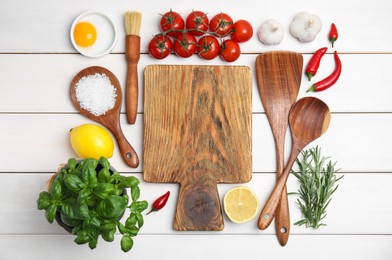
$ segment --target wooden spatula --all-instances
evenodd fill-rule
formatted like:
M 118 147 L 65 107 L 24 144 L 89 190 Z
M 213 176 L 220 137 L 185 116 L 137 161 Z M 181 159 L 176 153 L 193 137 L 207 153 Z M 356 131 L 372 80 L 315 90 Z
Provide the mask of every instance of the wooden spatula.
M 303 61 L 302 55 L 298 53 L 285 51 L 274 51 L 258 55 L 256 62 L 256 72 L 259 92 L 262 102 L 264 108 L 271 127 L 274 138 L 276 150 L 276 170 L 278 179 L 284 168 L 284 148 L 286 132 L 288 127 L 288 119 L 290 109 L 297 98 L 301 82 Z M 290 226 L 289 209 L 286 188 L 284 188 L 276 214 L 276 219 L 275 223 L 277 236 L 279 241 L 282 246 L 286 245 L 289 236 Z

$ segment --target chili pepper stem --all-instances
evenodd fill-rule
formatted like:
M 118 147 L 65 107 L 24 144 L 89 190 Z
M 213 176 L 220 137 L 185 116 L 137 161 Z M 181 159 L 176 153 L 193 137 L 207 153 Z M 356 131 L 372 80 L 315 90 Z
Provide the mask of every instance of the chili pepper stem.
M 311 80 L 314 75 L 311 73 L 306 73 L 307 76 L 309 81 L 311 81 Z
M 309 92 L 317 92 L 315 84 L 313 84 L 306 92 L 306 93 Z
M 153 208 L 147 213 L 145 214 L 147 215 L 153 212 L 158 211 L 154 208 Z

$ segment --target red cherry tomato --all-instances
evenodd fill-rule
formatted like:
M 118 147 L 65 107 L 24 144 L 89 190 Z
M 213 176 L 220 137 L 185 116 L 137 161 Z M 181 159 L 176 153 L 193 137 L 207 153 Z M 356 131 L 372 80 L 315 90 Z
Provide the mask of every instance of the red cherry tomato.
M 227 40 L 226 40 L 222 43 L 221 48 L 220 56 L 224 61 L 231 62 L 237 60 L 241 53 L 240 47 L 238 43 L 236 41 L 229 39 Z
M 251 25 L 248 21 L 244 20 L 239 20 L 235 22 L 233 26 L 234 31 L 231 35 L 231 38 L 239 43 L 245 42 L 249 40 L 253 35 L 253 29 Z
M 157 59 L 162 59 L 168 56 L 171 52 L 173 48 L 173 45 L 171 40 L 169 37 L 161 35 L 157 35 L 159 36 L 154 36 L 154 37 L 150 42 L 148 46 L 148 48 L 150 55 Z
M 184 58 L 189 57 L 195 53 L 197 47 L 196 46 L 197 41 L 194 35 L 193 35 L 189 33 L 183 33 L 179 35 L 178 35 L 173 44 L 174 52 L 179 56 Z
M 162 17 L 160 21 L 160 25 L 162 32 L 164 32 L 171 31 L 166 34 L 173 37 L 174 37 L 180 34 L 183 29 L 185 28 L 185 24 L 184 20 L 180 14 L 171 10 L 170 11 L 165 13 Z
M 198 55 L 202 58 L 206 60 L 210 60 L 213 59 L 219 55 L 220 49 L 220 45 L 217 39 L 213 36 L 208 35 L 200 38 L 197 45 L 198 45 Z
M 228 35 L 231 31 L 233 27 L 233 22 L 232 18 L 228 15 L 224 13 L 219 13 L 212 18 L 209 25 L 211 31 L 222 37 Z
M 207 16 L 204 12 L 198 11 L 193 11 L 193 12 L 189 14 L 186 20 L 186 28 L 191 31 L 188 32 L 196 36 L 200 36 L 204 34 L 204 33 L 208 31 L 209 20 Z

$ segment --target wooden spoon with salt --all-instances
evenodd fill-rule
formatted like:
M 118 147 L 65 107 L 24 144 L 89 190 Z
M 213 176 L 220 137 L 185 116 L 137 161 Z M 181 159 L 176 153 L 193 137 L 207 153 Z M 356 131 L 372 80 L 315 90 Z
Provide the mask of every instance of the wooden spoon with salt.
M 93 66 L 82 70 L 74 77 L 71 83 L 70 91 L 70 95 L 72 102 L 74 106 L 80 113 L 86 117 L 103 125 L 109 129 L 113 134 L 119 146 L 120 151 L 123 158 L 126 164 L 133 168 L 138 167 L 139 163 L 139 159 L 137 154 L 131 145 L 127 140 L 122 131 L 120 123 L 120 112 L 122 101 L 122 90 L 119 82 L 116 76 L 112 72 L 105 68 L 97 66 Z M 85 109 L 81 107 L 79 102 L 76 96 L 76 92 L 75 88 L 80 79 L 86 76 L 94 75 L 98 73 L 106 75 L 115 89 L 116 94 L 114 107 L 110 109 L 103 114 L 98 116 Z

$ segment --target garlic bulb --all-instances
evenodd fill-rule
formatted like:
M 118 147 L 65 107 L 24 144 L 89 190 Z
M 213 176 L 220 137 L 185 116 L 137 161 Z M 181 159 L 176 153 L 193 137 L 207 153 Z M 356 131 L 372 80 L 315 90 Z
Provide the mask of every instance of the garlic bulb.
M 290 33 L 301 42 L 307 43 L 313 41 L 316 37 L 319 32 L 320 32 L 322 25 L 320 18 L 316 15 L 311 14 L 303 12 L 297 14 L 294 18 L 290 25 Z
M 259 40 L 263 43 L 267 45 L 276 45 L 280 43 L 283 39 L 283 34 L 284 30 L 282 25 L 276 21 L 272 19 L 270 19 L 262 23 L 258 29 L 257 33 Z

